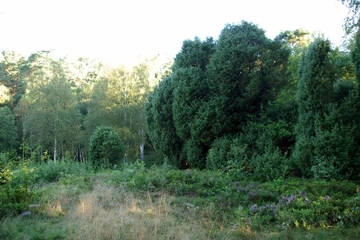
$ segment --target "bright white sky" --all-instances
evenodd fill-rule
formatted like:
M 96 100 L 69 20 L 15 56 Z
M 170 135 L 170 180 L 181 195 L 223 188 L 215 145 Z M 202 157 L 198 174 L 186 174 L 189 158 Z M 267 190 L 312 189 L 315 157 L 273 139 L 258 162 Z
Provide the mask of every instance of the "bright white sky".
M 37 51 L 53 49 L 60 56 L 77 56 L 93 58 L 115 64 L 134 58 L 140 55 L 145 56 L 165 53 L 173 57 L 180 51 L 183 41 L 197 36 L 204 40 L 208 35 L 217 38 L 226 23 L 238 23 L 244 20 L 254 23 L 265 30 L 268 37 L 273 38 L 281 31 L 301 28 L 311 32 L 320 31 L 338 46 L 342 42 L 343 33 L 342 26 L 348 10 L 337 0 L 191 0 L 0 0 L 0 51 L 11 50 L 26 56 Z

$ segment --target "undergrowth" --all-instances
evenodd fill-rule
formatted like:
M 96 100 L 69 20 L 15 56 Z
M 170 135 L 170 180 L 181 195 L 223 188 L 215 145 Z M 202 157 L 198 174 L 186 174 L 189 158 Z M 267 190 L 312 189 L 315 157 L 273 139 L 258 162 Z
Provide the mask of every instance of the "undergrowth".
M 178 170 L 169 165 L 146 167 L 143 162 L 127 164 L 118 169 L 95 172 L 86 164 L 69 161 L 61 161 L 55 165 L 51 162 L 39 165 L 26 162 L 17 165 L 5 164 L 1 174 L 0 197 L 1 204 L 0 239 L 187 239 L 337 239 L 355 239 L 359 235 L 360 207 L 360 186 L 350 181 L 329 181 L 305 179 L 283 179 L 262 183 L 249 180 L 234 181 L 232 176 L 219 171 Z

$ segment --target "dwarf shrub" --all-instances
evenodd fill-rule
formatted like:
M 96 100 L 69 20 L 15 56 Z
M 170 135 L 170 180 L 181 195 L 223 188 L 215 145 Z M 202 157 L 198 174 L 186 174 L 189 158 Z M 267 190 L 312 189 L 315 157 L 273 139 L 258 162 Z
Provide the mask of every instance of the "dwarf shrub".
M 123 157 L 124 153 L 124 144 L 119 135 L 113 128 L 106 126 L 102 126 L 97 128 L 93 134 L 90 139 L 90 162 L 93 164 L 94 168 L 109 168 L 114 166 L 120 163 Z

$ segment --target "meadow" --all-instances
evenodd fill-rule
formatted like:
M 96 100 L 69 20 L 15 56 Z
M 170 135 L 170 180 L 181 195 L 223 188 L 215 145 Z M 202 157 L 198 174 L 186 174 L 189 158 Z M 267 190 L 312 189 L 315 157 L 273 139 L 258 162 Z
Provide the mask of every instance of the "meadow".
M 276 180 L 269 182 L 237 181 L 236 173 L 216 171 L 179 170 L 166 163 L 149 166 L 140 161 L 112 169 L 94 171 L 89 164 L 63 160 L 55 164 L 51 162 L 36 164 L 28 162 L 4 168 L 1 175 L 0 196 L 1 206 L 0 239 L 357 239 L 360 234 L 360 186 L 353 182 L 346 181 L 298 179 Z

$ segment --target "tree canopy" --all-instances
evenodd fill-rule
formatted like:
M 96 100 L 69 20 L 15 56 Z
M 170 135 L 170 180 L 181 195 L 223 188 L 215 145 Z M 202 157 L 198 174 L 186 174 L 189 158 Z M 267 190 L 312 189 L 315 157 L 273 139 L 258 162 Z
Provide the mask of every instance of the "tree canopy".
M 54 58 L 51 51 L 40 51 L 24 57 L 10 51 L 3 52 L 3 58 L 0 62 L 0 113 L 3 119 L 0 129 L 1 152 L 17 152 L 22 155 L 22 159 L 29 158 L 35 161 L 54 160 L 65 158 L 80 161 L 92 161 L 94 165 L 114 166 L 121 162 L 139 159 L 147 161 L 147 157 L 159 152 L 166 161 L 181 168 L 217 169 L 232 175 L 236 178 L 250 178 L 262 181 L 290 177 L 308 177 L 324 179 L 357 179 L 360 175 L 360 128 L 359 89 L 360 83 L 359 34 L 354 34 L 349 49 L 334 48 L 329 41 L 320 37 L 314 38 L 303 29 L 281 31 L 274 39 L 267 38 L 264 30 L 252 23 L 244 21 L 236 24 L 227 24 L 220 33 L 218 39 L 212 38 L 185 40 L 179 52 L 173 60 L 159 65 L 156 58 L 143 60 L 132 66 L 108 67 L 90 59 L 80 58 L 74 61 Z M 353 1 L 342 1 L 353 8 L 358 12 L 358 4 Z
M 13 113 L 11 111 L 9 107 L 5 106 L 0 108 L 0 120 L 1 118 L 0 125 L 0 152 L 6 152 L 15 151 L 18 143 L 18 135 L 15 123 L 15 117 Z
M 151 133 L 160 132 L 170 134 L 171 139 L 181 139 L 176 141 L 181 150 L 176 150 L 175 158 L 179 161 L 185 160 L 198 167 L 204 168 L 206 155 L 213 141 L 217 138 L 231 134 L 239 133 L 250 117 L 256 117 L 261 108 L 265 107 L 269 101 L 274 99 L 285 82 L 285 72 L 289 52 L 280 41 L 274 41 L 266 38 L 265 33 L 255 25 L 247 22 L 243 22 L 239 25 L 227 25 L 221 33 L 218 41 L 214 43 L 210 38 L 202 42 L 198 39 L 184 41 L 182 49 L 175 59 L 172 74 L 156 89 L 149 102 L 148 109 L 148 115 L 157 115 L 165 117 L 169 127 L 164 129 L 164 124 L 155 125 L 156 119 L 148 118 Z M 174 152 L 162 151 L 167 156 L 174 156 Z M 156 109 L 156 104 L 161 106 L 168 105 L 166 109 Z M 161 149 L 161 144 L 157 144 L 155 139 L 154 146 Z M 163 93 L 164 99 L 160 97 Z
M 254 24 L 244 21 L 239 24 L 229 24 L 221 31 L 218 41 L 213 41 L 210 37 L 203 41 L 198 38 L 184 41 L 180 52 L 176 55 L 171 73 L 163 79 L 151 94 L 147 104 L 146 113 L 150 139 L 156 149 L 178 166 L 185 162 L 196 168 L 238 169 L 238 176 L 249 176 L 261 180 L 265 180 L 289 176 L 302 176 L 320 178 L 352 178 L 359 174 L 358 157 L 359 149 L 355 147 L 358 142 L 358 124 L 349 120 L 357 119 L 358 97 L 354 82 L 356 73 L 357 52 L 355 47 L 351 54 L 332 48 L 330 42 L 320 38 L 312 40 L 306 31 L 300 30 L 282 32 L 273 40 L 266 37 L 264 31 Z M 335 139 L 338 134 L 345 135 L 346 131 L 351 133 L 351 137 L 343 138 L 341 144 Z M 324 146 L 332 146 L 330 150 Z M 349 111 L 342 112 L 347 107 Z M 336 145 L 344 147 L 339 149 Z

